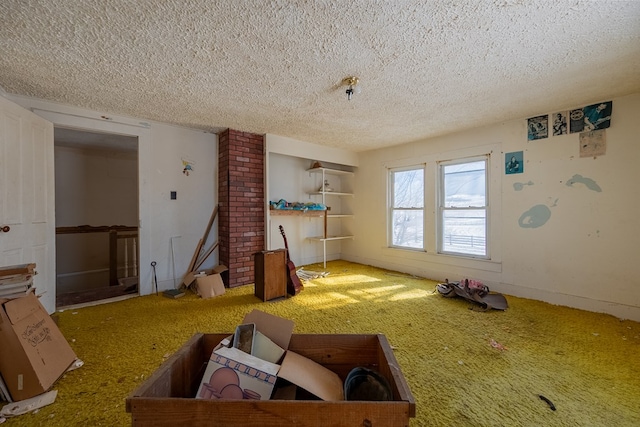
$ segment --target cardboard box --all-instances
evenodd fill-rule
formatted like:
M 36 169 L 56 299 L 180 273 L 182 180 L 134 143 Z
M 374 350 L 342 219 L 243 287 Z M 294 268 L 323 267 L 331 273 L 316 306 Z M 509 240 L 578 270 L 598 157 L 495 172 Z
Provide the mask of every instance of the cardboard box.
M 187 288 L 195 284 L 194 288 L 198 295 L 205 299 L 224 294 L 225 290 L 224 282 L 221 274 L 228 270 L 226 266 L 222 265 L 219 265 L 214 268 L 196 271 L 187 273 L 183 279 L 183 283 Z
M 182 284 L 187 287 L 191 286 L 195 282 L 197 277 L 201 277 L 204 275 L 222 274 L 229 269 L 225 266 L 221 264 L 211 269 L 206 269 L 189 272 L 184 276 Z
M 49 390 L 77 357 L 53 320 L 33 293 L 22 297 L 9 300 L 4 299 L 0 300 L 0 370 L 5 383 L 13 400 L 18 401 L 33 397 Z
M 354 367 L 366 367 L 377 371 L 388 380 L 392 389 L 393 401 L 325 401 L 316 399 L 294 400 L 217 400 L 195 399 L 205 368 L 214 348 L 231 333 L 221 334 L 197 334 L 160 366 L 149 379 L 132 392 L 126 399 L 126 411 L 131 413 L 133 426 L 170 426 L 181 425 L 252 426 L 259 427 L 288 425 L 309 426 L 355 426 L 370 425 L 378 427 L 385 426 L 408 426 L 410 418 L 415 417 L 415 401 L 403 376 L 389 343 L 384 335 L 315 335 L 297 334 L 289 335 L 289 341 L 283 348 L 309 359 L 336 374 L 343 381 Z M 270 336 L 271 340 L 282 346 L 276 339 Z M 293 393 L 284 393 L 290 398 Z
M 225 287 L 222 278 L 220 274 L 212 274 L 201 277 L 196 277 L 196 290 L 198 294 L 201 298 L 206 299 L 221 295 L 225 293 Z

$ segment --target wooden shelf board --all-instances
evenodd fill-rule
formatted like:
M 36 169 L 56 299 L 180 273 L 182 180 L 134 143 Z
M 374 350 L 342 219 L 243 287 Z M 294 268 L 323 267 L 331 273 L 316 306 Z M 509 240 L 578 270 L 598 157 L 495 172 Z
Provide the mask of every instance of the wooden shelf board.
M 325 210 L 305 210 L 307 211 L 299 210 L 295 210 L 273 209 L 268 210 L 272 215 L 277 216 L 294 216 L 317 217 L 324 217 L 326 212 Z
M 335 169 L 326 168 L 318 167 L 319 168 L 315 168 L 307 169 L 307 172 L 312 173 L 321 173 L 324 171 L 325 174 L 338 175 L 353 175 L 354 173 L 350 171 L 347 171 Z
M 332 191 L 328 191 L 324 192 L 319 191 L 317 192 L 312 192 L 308 194 L 313 195 L 326 195 L 345 196 L 352 196 L 355 194 L 351 193 L 345 193 Z
M 355 237 L 351 235 L 349 236 L 328 236 L 325 238 L 321 237 L 323 236 L 308 237 L 309 240 L 320 241 L 328 241 L 339 240 L 352 239 Z

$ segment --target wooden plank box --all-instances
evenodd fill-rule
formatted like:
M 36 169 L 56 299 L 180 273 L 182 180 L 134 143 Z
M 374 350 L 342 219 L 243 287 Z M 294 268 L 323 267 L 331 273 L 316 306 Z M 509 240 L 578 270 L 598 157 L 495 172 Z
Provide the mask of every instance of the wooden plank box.
M 390 426 L 409 426 L 409 419 L 415 417 L 415 401 L 403 376 L 389 343 L 384 335 L 328 335 L 292 334 L 289 349 L 319 363 L 339 375 L 343 381 L 354 367 L 365 367 L 376 370 L 388 380 L 393 392 L 394 401 L 347 401 L 331 402 L 319 400 L 206 400 L 194 398 L 213 348 L 222 340 L 232 334 L 196 334 L 179 350 L 160 366 L 149 379 L 130 394 L 126 400 L 126 411 L 132 414 L 132 425 L 137 426 L 257 426 L 261 427 L 302 426 L 369 426 L 373 427 Z

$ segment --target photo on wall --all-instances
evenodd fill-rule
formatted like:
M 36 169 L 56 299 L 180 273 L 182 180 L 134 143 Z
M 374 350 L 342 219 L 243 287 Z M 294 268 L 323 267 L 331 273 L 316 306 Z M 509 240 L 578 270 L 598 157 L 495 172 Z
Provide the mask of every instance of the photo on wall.
M 528 119 L 528 141 L 542 139 L 548 137 L 548 115 L 543 115 Z
M 593 131 L 580 133 L 579 137 L 580 149 L 580 157 L 594 157 L 606 154 L 606 130 L 597 130 Z
M 523 151 L 516 152 L 505 153 L 505 174 L 516 174 L 523 173 L 524 168 L 523 157 Z
M 563 111 L 561 112 L 557 112 L 552 115 L 552 135 L 555 136 L 564 135 L 568 133 L 568 125 L 567 121 L 568 111 Z
M 570 119 L 570 133 L 585 132 L 609 128 L 611 124 L 612 106 L 612 101 L 607 101 L 609 102 L 598 103 L 578 109 L 571 110 L 569 115 Z

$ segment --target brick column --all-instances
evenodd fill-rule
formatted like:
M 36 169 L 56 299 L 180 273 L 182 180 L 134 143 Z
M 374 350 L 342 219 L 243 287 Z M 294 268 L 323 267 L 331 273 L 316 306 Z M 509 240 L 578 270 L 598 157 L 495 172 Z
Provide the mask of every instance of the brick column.
M 254 253 L 264 250 L 264 214 L 264 136 L 228 129 L 218 135 L 219 145 L 218 179 L 219 185 L 218 193 L 219 203 L 219 254 L 220 262 L 228 267 L 228 286 L 233 287 L 254 283 Z

